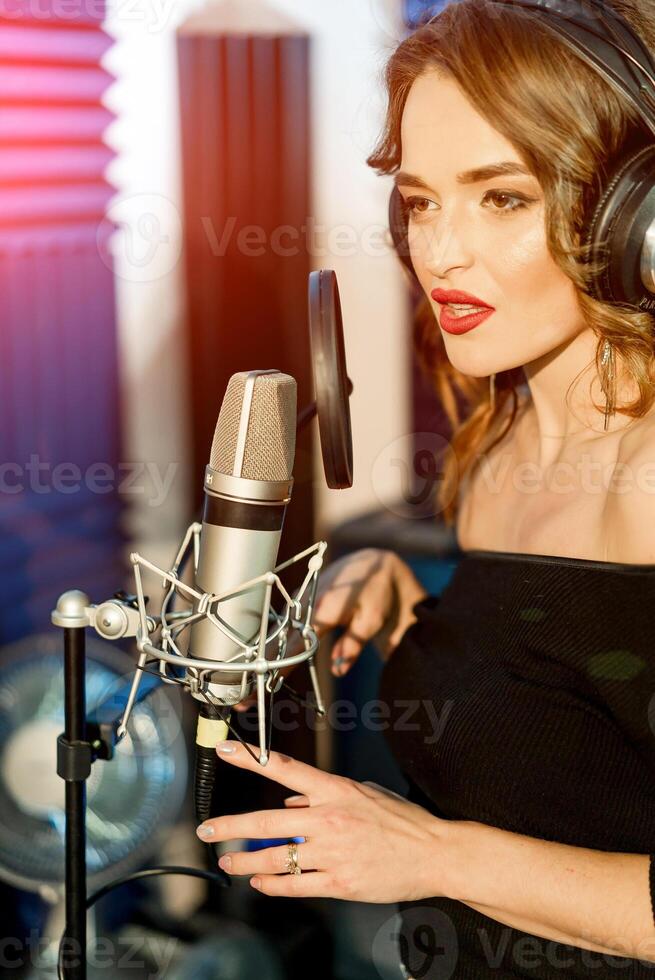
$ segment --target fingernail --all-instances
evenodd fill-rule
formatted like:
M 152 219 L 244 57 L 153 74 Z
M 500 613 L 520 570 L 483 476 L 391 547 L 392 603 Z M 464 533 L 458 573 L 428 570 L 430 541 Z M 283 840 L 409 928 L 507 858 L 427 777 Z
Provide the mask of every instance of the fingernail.
M 231 742 L 228 741 L 220 743 L 216 746 L 216 751 L 222 754 L 227 754 L 235 752 L 235 746 Z
M 303 794 L 299 794 L 297 795 L 293 795 L 286 798 L 286 802 L 295 802 L 302 799 L 303 798 Z
M 232 862 L 232 858 L 228 855 L 224 855 L 219 859 L 218 863 L 221 868 L 226 871 L 231 870 Z
M 214 828 L 210 825 L 204 824 L 199 826 L 196 830 L 197 835 L 201 838 L 204 839 L 210 838 L 214 836 Z
M 250 879 L 250 883 L 253 887 L 258 888 L 260 887 L 261 883 L 261 879 L 258 877 L 254 877 Z

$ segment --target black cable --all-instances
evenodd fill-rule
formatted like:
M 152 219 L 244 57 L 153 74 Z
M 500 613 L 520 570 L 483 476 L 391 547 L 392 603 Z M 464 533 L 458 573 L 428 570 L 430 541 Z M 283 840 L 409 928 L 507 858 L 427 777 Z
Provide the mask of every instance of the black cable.
M 231 886 L 231 878 L 221 870 L 217 872 L 199 869 L 171 866 L 160 866 L 139 871 L 119 878 L 107 884 L 88 897 L 86 904 L 87 909 L 91 908 L 98 900 L 116 888 L 136 880 L 165 875 L 167 874 L 194 877 L 210 881 L 225 887 Z M 57 972 L 58 980 L 65 980 L 63 972 L 63 955 L 65 932 L 59 943 L 57 966 Z M 81 955 L 86 955 L 84 950 Z
M 119 878 L 99 889 L 87 899 L 87 909 L 92 907 L 97 901 L 114 889 L 124 884 L 137 880 L 160 876 L 168 874 L 189 876 L 216 882 L 226 887 L 231 885 L 231 878 L 223 871 L 216 872 L 207 870 L 174 866 L 161 866 L 142 870 Z
M 204 701 L 199 707 L 199 728 L 196 737 L 196 747 L 194 782 L 194 803 L 196 819 L 199 825 L 211 817 L 211 806 L 218 761 L 216 751 L 217 738 L 214 733 L 220 724 L 229 724 L 230 708 L 218 707 Z M 210 723 L 209 740 L 205 734 L 200 738 L 200 729 L 204 719 Z M 201 744 L 204 742 L 211 742 L 211 744 Z
M 216 745 L 219 739 L 219 728 L 224 724 L 229 725 L 231 707 L 217 707 L 205 701 L 200 705 L 195 750 L 195 764 L 193 790 L 195 815 L 198 825 L 211 818 L 211 806 L 219 761 L 216 752 Z M 217 863 L 220 856 L 219 844 L 207 841 Z
M 196 745 L 194 783 L 194 806 L 196 819 L 198 824 L 203 823 L 211 817 L 211 806 L 216 775 L 217 762 L 216 749 L 203 746 Z

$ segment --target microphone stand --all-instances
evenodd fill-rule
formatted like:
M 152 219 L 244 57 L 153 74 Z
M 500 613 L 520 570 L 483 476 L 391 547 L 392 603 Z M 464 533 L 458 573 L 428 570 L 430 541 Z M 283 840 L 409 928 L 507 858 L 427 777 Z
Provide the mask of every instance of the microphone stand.
M 65 974 L 72 980 L 86 980 L 87 904 L 86 873 L 86 781 L 90 775 L 93 758 L 93 745 L 87 741 L 85 695 L 85 626 L 64 626 L 64 661 L 65 727 L 63 735 L 59 736 L 57 747 L 57 773 L 65 782 L 65 802 L 66 822 L 65 845 L 65 900 L 66 926 L 63 957 L 72 953 L 73 959 Z
M 87 720 L 86 709 L 86 655 L 85 630 L 89 623 L 87 609 L 90 599 L 82 592 L 75 590 L 62 594 L 51 617 L 53 624 L 64 629 L 64 704 L 65 720 L 64 731 L 57 739 L 57 773 L 65 782 L 65 910 L 66 924 L 60 957 L 62 976 L 69 980 L 87 980 L 86 950 L 87 938 L 86 822 L 86 782 L 90 775 L 92 764 L 96 759 L 110 760 L 113 756 L 120 714 L 109 721 L 101 719 L 99 713 Z M 160 682 L 157 677 L 154 683 L 145 683 L 136 697 L 137 702 L 143 701 Z M 114 598 L 132 599 L 118 592 Z M 129 690 L 129 685 L 125 685 L 125 695 Z M 102 704 L 96 711 L 101 712 Z

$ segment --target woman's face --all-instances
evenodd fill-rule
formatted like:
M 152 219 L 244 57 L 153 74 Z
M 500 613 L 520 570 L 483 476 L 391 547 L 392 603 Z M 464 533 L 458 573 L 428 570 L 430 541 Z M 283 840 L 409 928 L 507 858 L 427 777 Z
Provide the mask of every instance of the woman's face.
M 537 179 L 531 175 L 473 175 L 464 180 L 463 173 L 503 162 L 527 169 L 512 145 L 477 112 L 454 81 L 430 70 L 415 81 L 408 95 L 401 126 L 402 161 L 396 184 L 410 210 L 408 238 L 410 253 L 419 281 L 433 308 L 451 363 L 464 374 L 477 377 L 528 364 L 550 353 L 586 328 L 577 301 L 576 287 L 555 263 L 547 248 L 543 192 Z M 433 290 L 460 290 L 496 309 L 474 328 L 460 334 L 447 333 L 443 326 L 455 320 L 431 294 Z

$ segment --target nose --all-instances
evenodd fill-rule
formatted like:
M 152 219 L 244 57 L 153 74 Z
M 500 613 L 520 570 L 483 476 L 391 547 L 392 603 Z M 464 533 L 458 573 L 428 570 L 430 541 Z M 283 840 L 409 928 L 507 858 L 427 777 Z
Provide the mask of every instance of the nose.
M 419 232 L 423 239 L 416 242 L 416 246 L 422 256 L 425 267 L 435 278 L 446 279 L 453 270 L 463 268 L 469 268 L 473 258 L 471 251 L 465 240 L 466 236 L 462 232 L 462 218 L 457 227 L 452 217 L 448 220 L 443 210 L 436 225 L 420 227 Z

